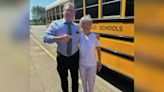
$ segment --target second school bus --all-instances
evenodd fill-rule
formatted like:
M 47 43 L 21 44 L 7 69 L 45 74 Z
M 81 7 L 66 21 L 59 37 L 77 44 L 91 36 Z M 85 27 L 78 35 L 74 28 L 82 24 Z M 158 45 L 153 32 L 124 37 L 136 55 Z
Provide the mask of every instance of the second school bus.
M 85 15 L 90 14 L 93 19 L 93 23 L 91 31 L 95 33 L 100 34 L 100 41 L 102 53 L 102 61 L 103 65 L 107 67 L 111 70 L 116 72 L 118 74 L 123 75 L 123 76 L 132 80 L 134 79 L 134 0 L 75 0 L 71 1 L 75 4 L 76 11 L 76 15 L 75 22 L 77 22 L 78 23 L 80 18 Z M 60 19 L 63 18 L 62 11 L 63 5 L 68 1 L 66 0 L 58 0 L 51 4 L 46 7 L 46 17 L 47 25 L 48 25 L 54 20 Z

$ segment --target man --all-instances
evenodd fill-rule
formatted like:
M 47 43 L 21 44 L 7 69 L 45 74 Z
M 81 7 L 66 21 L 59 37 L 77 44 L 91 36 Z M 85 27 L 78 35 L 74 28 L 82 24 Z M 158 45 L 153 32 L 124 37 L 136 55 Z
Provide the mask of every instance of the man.
M 51 43 L 49 44 L 56 42 L 57 44 L 57 69 L 60 76 L 61 82 L 61 84 L 63 92 L 68 92 L 68 78 L 67 80 L 68 74 L 68 70 L 70 70 L 72 81 L 72 92 L 78 92 L 78 75 L 79 59 L 79 55 L 78 44 L 80 36 L 80 30 L 79 26 L 75 23 L 73 22 L 75 15 L 75 9 L 74 5 L 70 2 L 68 2 L 64 5 L 63 10 L 63 14 L 64 18 L 60 20 L 53 21 L 50 25 L 47 32 L 46 33 L 43 38 L 45 43 Z

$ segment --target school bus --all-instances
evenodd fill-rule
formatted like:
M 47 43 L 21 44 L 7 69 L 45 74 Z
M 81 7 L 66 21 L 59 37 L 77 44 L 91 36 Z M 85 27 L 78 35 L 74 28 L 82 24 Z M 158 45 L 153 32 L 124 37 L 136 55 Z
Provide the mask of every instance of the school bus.
M 93 19 L 93 23 L 91 31 L 95 33 L 100 34 L 100 41 L 102 53 L 102 61 L 103 65 L 107 67 L 111 70 L 123 76 L 132 80 L 134 79 L 134 0 L 72 0 L 75 6 L 76 10 L 76 15 L 75 22 L 77 22 L 78 23 L 81 17 L 90 14 Z M 63 18 L 62 11 L 63 5 L 67 2 L 69 2 L 66 0 L 58 0 L 53 3 L 47 6 L 46 9 L 46 15 L 47 25 L 48 25 L 54 20 L 60 19 Z

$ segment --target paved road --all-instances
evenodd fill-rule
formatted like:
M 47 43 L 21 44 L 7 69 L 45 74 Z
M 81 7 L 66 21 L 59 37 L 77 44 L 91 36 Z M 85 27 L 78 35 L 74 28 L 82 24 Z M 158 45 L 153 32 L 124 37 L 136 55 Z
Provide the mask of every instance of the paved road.
M 60 86 L 60 79 L 56 69 L 56 59 L 55 61 L 56 53 L 56 44 L 50 44 L 52 45 L 46 44 L 45 45 L 42 41 L 42 38 L 46 29 L 46 26 L 31 26 L 30 29 L 31 29 L 30 36 L 30 53 L 31 57 L 30 68 L 30 80 L 31 86 L 30 84 L 31 90 L 31 92 L 62 92 Z M 122 92 L 119 90 L 115 87 L 101 78 L 97 76 L 96 78 L 96 82 L 94 92 Z M 70 92 L 71 92 L 71 80 L 69 75 L 69 88 Z M 79 92 L 81 92 L 81 87 L 82 85 L 80 79 L 79 81 Z

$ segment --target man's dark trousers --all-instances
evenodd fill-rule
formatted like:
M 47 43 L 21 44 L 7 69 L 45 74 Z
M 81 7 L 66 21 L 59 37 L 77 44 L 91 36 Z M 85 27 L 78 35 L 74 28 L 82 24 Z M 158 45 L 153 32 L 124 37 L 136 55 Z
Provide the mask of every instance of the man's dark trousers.
M 61 84 L 63 92 L 68 92 L 68 78 L 67 80 L 68 74 L 68 70 L 70 70 L 70 72 L 72 80 L 72 92 L 78 92 L 78 76 L 79 60 L 79 51 L 78 51 L 73 55 L 68 57 L 64 56 L 58 52 L 57 55 L 57 64 L 58 62 L 57 67 L 57 69 L 61 80 Z

